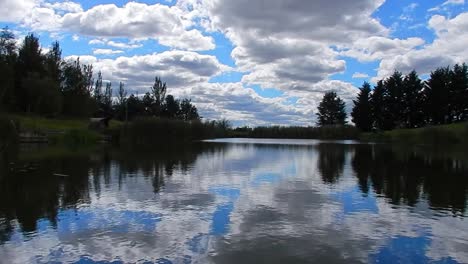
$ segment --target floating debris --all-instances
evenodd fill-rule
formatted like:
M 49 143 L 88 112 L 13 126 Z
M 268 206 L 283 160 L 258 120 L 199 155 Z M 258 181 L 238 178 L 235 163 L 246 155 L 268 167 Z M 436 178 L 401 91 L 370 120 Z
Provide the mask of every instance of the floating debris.
M 62 177 L 69 177 L 69 175 L 63 174 L 54 173 L 53 175 L 55 176 Z

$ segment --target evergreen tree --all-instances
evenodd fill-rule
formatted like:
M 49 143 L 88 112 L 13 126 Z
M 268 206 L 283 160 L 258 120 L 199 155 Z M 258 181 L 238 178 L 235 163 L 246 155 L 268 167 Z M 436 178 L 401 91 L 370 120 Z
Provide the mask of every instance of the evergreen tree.
M 371 96 L 371 103 L 372 119 L 374 122 L 374 127 L 377 129 L 381 130 L 385 130 L 385 119 L 384 114 L 386 111 L 386 107 L 384 101 L 385 88 L 382 80 L 381 80 L 379 81 L 378 81 L 376 86 L 375 86 Z
M 416 72 L 414 70 L 407 75 L 406 75 L 403 81 L 403 99 L 402 97 L 403 105 L 403 122 L 405 128 L 413 128 L 420 127 L 424 125 L 424 111 L 423 107 L 424 101 L 422 96 L 423 84 Z
M 355 124 L 357 128 L 361 129 L 363 131 L 367 132 L 372 130 L 373 122 L 371 108 L 371 88 L 369 83 L 364 82 L 356 99 L 357 100 L 353 100 L 354 106 L 351 112 L 352 120 Z
M 453 69 L 450 73 L 450 97 L 449 99 L 451 107 L 451 120 L 455 122 L 464 121 L 468 120 L 468 67 L 465 63 L 461 65 L 457 64 L 453 68 Z
M 391 76 L 384 81 L 384 89 L 385 87 L 384 97 L 385 110 L 384 112 L 385 124 L 384 126 L 386 130 L 390 130 L 396 128 L 400 128 L 404 127 L 405 120 L 403 111 L 404 107 L 403 98 L 403 78 L 401 72 L 395 71 Z
M 316 114 L 318 119 L 316 123 L 320 126 L 333 125 L 342 125 L 346 124 L 346 119 L 347 115 L 345 111 L 345 103 L 341 98 L 337 96 L 336 92 L 331 91 L 326 93 L 323 98 L 318 107 L 318 113 Z
M 423 92 L 424 96 L 425 104 L 426 119 L 428 123 L 435 125 L 445 124 L 450 122 L 451 118 L 449 99 L 450 68 L 446 67 L 447 68 L 439 68 L 432 72 L 430 76 L 430 79 L 425 82 L 425 86 Z

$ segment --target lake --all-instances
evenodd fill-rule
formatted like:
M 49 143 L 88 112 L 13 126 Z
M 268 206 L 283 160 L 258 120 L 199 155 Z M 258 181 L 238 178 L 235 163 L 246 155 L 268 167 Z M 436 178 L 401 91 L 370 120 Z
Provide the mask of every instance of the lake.
M 111 149 L 89 150 L 27 146 L 2 157 L 0 164 L 0 263 L 240 263 L 468 263 L 468 215 L 467 211 L 468 171 L 468 152 L 422 147 L 409 148 L 384 145 L 360 144 L 350 141 L 285 140 L 251 139 L 220 139 L 184 147 L 155 147 L 155 152 L 127 151 Z

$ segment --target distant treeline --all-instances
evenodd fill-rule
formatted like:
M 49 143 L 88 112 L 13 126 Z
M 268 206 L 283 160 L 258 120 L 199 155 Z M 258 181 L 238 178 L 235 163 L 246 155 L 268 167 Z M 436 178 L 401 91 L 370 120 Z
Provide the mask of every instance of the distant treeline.
M 253 128 L 247 127 L 239 127 L 231 130 L 229 135 L 232 137 L 240 137 L 263 138 L 279 138 L 302 139 L 358 139 L 360 132 L 356 127 L 348 125 L 334 125 L 336 126 L 328 125 L 330 126 L 312 127 L 308 127 L 292 126 L 288 127 L 280 126 L 262 126 Z
M 431 73 L 428 80 L 422 82 L 415 70 L 405 76 L 400 72 L 396 71 L 388 78 L 378 81 L 373 90 L 368 82 L 364 82 L 357 97 L 354 101 L 354 106 L 351 115 L 356 126 L 363 131 L 383 130 L 387 131 L 402 128 L 417 128 L 432 125 L 440 125 L 468 121 L 468 66 L 456 64 L 452 67 L 438 68 Z
M 110 82 L 104 84 L 100 71 L 94 81 L 93 66 L 81 64 L 79 58 L 73 61 L 66 61 L 62 59 L 62 52 L 58 42 L 54 42 L 48 51 L 44 52 L 40 46 L 39 40 L 34 34 L 30 34 L 25 37 L 21 45 L 17 46 L 14 34 L 6 28 L 0 32 L 0 110 L 15 113 L 31 113 L 42 116 L 51 117 L 59 116 L 66 117 L 82 117 L 99 116 L 112 117 L 122 120 L 129 120 L 141 116 L 148 116 L 189 121 L 200 119 L 197 109 L 189 99 L 177 99 L 170 95 L 166 96 L 167 86 L 160 78 L 156 77 L 153 85 L 143 97 L 134 94 L 128 95 L 123 83 L 121 82 L 115 94 Z
M 199 120 L 188 122 L 181 120 L 153 118 L 138 118 L 123 126 L 113 135 L 114 142 L 124 147 L 131 148 L 135 147 L 140 149 L 153 148 L 156 146 L 173 145 L 185 144 L 190 142 L 204 139 L 228 137 L 231 129 L 230 124 L 227 120 L 201 122 Z

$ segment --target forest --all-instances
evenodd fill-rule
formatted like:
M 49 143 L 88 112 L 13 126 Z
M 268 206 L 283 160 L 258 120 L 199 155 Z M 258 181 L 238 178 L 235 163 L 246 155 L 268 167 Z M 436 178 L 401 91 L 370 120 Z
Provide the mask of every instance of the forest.
M 62 53 L 59 42 L 54 42 L 48 51 L 44 52 L 41 48 L 38 37 L 31 33 L 26 36 L 21 45 L 17 46 L 14 34 L 5 27 L 0 34 L 0 83 L 0 110 L 12 113 L 26 113 L 49 117 L 65 117 L 80 118 L 93 116 L 98 117 L 110 117 L 120 120 L 131 120 L 137 117 L 146 117 L 150 116 L 188 121 L 199 119 L 198 111 L 188 98 L 177 99 L 167 93 L 167 86 L 159 77 L 155 77 L 154 83 L 143 96 L 127 93 L 124 83 L 120 82 L 115 93 L 111 82 L 104 83 L 102 73 L 98 71 L 96 80 L 94 80 L 93 66 L 81 64 L 79 58 L 73 61 L 65 61 L 62 57 Z

